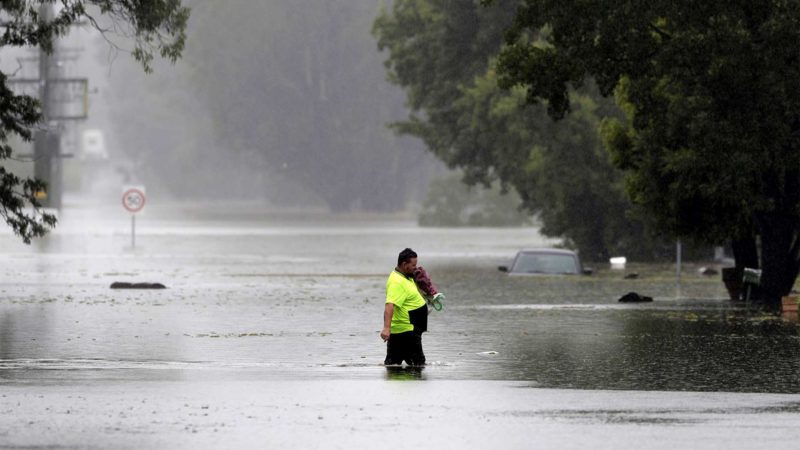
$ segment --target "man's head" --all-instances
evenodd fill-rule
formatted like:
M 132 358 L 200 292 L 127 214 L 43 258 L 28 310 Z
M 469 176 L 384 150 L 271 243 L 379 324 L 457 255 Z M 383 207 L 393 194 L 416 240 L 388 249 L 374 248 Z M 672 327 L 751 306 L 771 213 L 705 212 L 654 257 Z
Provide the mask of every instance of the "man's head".
M 409 248 L 405 248 L 398 256 L 398 260 L 397 269 L 402 273 L 406 275 L 412 275 L 417 266 L 417 253 Z

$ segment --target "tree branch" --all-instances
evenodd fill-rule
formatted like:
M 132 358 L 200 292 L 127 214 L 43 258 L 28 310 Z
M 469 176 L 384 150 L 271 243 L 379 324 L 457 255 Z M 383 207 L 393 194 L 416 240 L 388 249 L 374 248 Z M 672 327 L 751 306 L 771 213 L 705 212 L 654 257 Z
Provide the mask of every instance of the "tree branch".
M 655 25 L 649 22 L 648 26 L 651 30 L 655 32 L 660 36 L 666 40 L 671 40 L 672 36 L 671 35 Z

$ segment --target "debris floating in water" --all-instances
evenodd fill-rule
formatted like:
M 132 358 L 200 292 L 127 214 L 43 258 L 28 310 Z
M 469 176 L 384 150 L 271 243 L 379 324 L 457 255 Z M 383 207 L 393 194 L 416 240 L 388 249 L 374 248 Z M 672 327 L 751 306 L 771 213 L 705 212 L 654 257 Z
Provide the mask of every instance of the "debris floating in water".
M 708 267 L 702 267 L 698 269 L 698 273 L 701 275 L 706 276 L 711 276 L 718 275 L 719 273 L 716 269 Z
M 110 286 L 111 289 L 164 289 L 167 287 L 160 283 L 154 283 L 142 282 L 138 283 L 122 282 L 113 282 Z
M 635 292 L 630 292 L 618 299 L 619 302 L 628 303 L 632 303 L 653 302 L 653 297 L 643 296 Z

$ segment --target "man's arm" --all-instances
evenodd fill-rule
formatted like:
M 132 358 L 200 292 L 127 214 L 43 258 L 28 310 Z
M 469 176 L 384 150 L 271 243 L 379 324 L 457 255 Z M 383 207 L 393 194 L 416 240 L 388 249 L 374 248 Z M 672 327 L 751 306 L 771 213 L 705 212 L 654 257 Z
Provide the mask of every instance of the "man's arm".
M 394 304 L 390 303 L 386 303 L 384 313 L 384 323 L 383 328 L 380 334 L 381 338 L 385 341 L 389 340 L 391 326 L 391 322 L 393 314 L 394 308 Z

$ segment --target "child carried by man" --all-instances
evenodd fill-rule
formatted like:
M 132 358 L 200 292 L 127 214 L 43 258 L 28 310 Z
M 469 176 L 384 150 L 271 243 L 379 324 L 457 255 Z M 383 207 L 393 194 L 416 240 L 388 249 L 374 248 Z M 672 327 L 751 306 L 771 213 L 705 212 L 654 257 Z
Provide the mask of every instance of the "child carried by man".
M 445 299 L 445 295 L 437 290 L 430 277 L 422 266 L 418 266 L 415 270 L 413 274 L 415 282 L 422 295 L 428 304 L 438 311 L 443 310 L 443 305 L 442 301 Z

